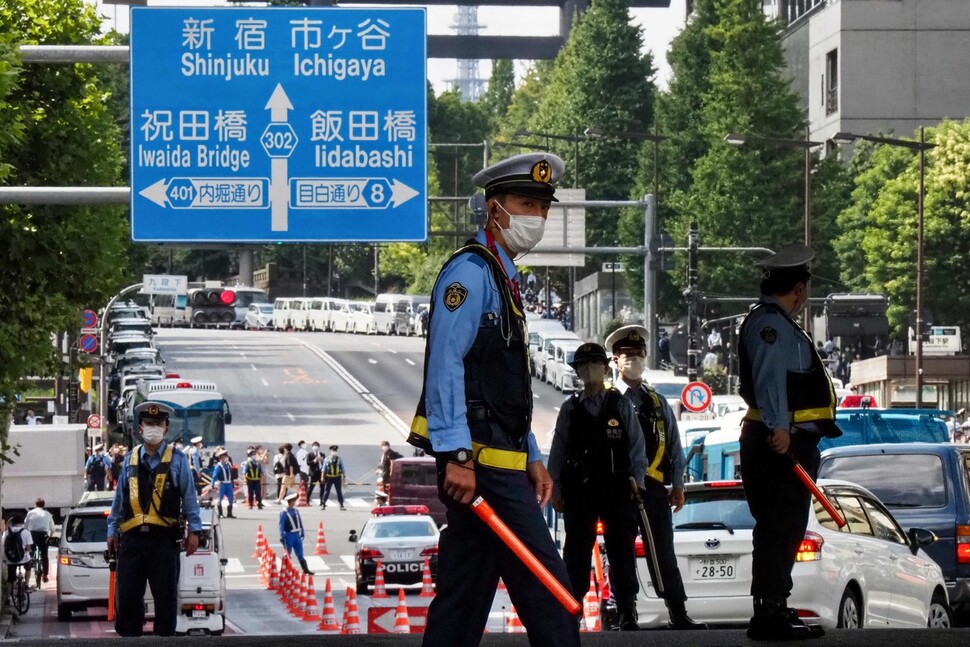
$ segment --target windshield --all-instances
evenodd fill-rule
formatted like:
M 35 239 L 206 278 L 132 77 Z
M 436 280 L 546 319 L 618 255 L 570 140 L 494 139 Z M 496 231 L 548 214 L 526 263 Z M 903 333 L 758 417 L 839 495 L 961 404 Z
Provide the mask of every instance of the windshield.
M 176 409 L 174 414 L 170 418 L 170 430 L 175 433 L 170 435 L 170 440 L 181 437 L 183 440 L 197 436 L 202 436 L 204 445 L 211 446 L 225 444 L 225 430 L 222 407 L 220 402 L 218 409 Z
M 435 537 L 435 527 L 432 521 L 418 519 L 402 520 L 369 524 L 365 529 L 362 537 L 379 539 L 383 538 L 414 537 Z
M 269 304 L 262 304 L 258 306 L 261 313 L 266 314 L 272 314 L 273 310 L 273 305 Z
M 254 292 L 250 291 L 240 292 L 236 291 L 235 294 L 235 300 L 233 304 L 236 307 L 247 307 L 253 303 L 268 303 L 268 300 L 265 294 L 261 292 Z
M 103 515 L 71 515 L 66 523 L 65 536 L 68 543 L 101 543 L 106 542 L 107 536 L 107 517 Z
M 819 478 L 842 479 L 856 483 L 870 490 L 887 508 L 937 508 L 946 506 L 946 489 L 942 459 L 935 454 L 880 454 L 865 456 L 841 456 L 827 457 L 819 471 Z
M 650 386 L 660 395 L 666 398 L 673 398 L 680 399 L 683 389 L 686 384 L 674 383 L 651 383 Z
M 675 529 L 684 529 L 685 525 L 694 526 L 694 529 L 720 523 L 734 530 L 743 529 L 753 529 L 754 523 L 743 489 L 733 488 L 711 488 L 688 493 L 684 508 L 674 517 Z
M 894 414 L 888 413 L 855 413 L 848 415 L 837 415 L 837 424 L 843 435 L 834 439 L 825 438 L 820 445 L 820 450 L 840 446 L 881 443 L 934 442 L 947 442 L 950 438 L 944 422 L 938 418 L 926 415 Z

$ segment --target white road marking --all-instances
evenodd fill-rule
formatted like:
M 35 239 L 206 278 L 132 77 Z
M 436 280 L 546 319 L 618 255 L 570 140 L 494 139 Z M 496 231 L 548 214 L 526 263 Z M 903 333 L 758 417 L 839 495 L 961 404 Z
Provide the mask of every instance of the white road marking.
M 368 363 L 377 365 L 376 364 L 379 362 L 377 360 L 370 358 L 368 359 Z
M 416 363 L 410 359 L 406 358 L 405 360 L 408 364 L 413 366 L 417 364 Z
M 239 558 L 229 558 L 225 568 L 225 572 L 227 576 L 231 574 L 233 575 L 243 573 L 245 573 L 245 569 L 242 564 Z
M 398 352 L 397 351 L 392 349 L 388 349 L 390 353 L 394 354 L 398 354 Z
M 287 416 L 290 420 L 295 422 L 296 418 L 290 413 L 285 414 L 287 415 Z
M 260 378 L 263 385 L 267 387 L 269 386 L 269 385 L 268 381 L 264 378 Z
M 253 364 L 251 364 L 251 367 L 253 371 L 257 371 L 258 370 L 256 366 Z

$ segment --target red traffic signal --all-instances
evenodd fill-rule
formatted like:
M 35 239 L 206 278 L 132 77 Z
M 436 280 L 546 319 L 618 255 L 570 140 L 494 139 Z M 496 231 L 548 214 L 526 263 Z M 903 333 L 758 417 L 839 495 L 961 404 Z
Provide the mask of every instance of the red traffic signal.
M 231 290 L 223 290 L 220 295 L 220 299 L 223 304 L 228 305 L 232 305 L 235 300 L 235 293 Z

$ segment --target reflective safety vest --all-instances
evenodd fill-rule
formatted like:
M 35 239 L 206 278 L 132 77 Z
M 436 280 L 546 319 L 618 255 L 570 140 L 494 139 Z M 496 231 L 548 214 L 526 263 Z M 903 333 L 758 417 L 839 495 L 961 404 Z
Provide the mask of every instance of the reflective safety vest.
M 339 457 L 335 456 L 332 456 L 327 459 L 325 466 L 325 476 L 328 478 L 336 478 L 342 475 L 343 469 L 342 471 Z
M 123 513 L 126 519 L 119 526 L 119 530 L 123 533 L 145 524 L 174 529 L 178 523 L 181 506 L 181 494 L 168 479 L 175 445 L 169 444 L 164 452 L 160 463 L 153 474 L 147 469 L 147 465 L 138 463 L 142 445 L 136 446 L 129 455 L 127 487 L 129 491 L 127 499 L 123 499 Z
M 445 266 L 462 256 L 474 255 L 483 261 L 501 295 L 502 310 L 498 317 L 489 312 L 482 317 L 476 338 L 463 360 L 465 394 L 473 460 L 484 466 L 525 472 L 527 464 L 526 440 L 531 424 L 533 401 L 525 319 L 518 297 L 513 293 L 500 259 L 477 240 L 471 239 L 446 262 Z M 424 392 L 422 392 L 407 441 L 430 455 L 434 454 L 429 435 Z M 431 335 L 429 331 L 425 357 L 425 383 L 429 361 Z M 431 303 L 431 320 L 433 324 L 435 302 Z M 495 433 L 494 427 L 500 428 L 504 433 Z
M 259 480 L 262 474 L 262 469 L 258 459 L 252 457 L 246 462 L 245 477 L 248 480 Z
M 301 517 L 299 513 L 296 509 L 287 507 L 287 509 L 281 511 L 281 515 L 285 517 L 285 528 L 286 532 L 297 532 L 303 534 L 304 530 Z
M 646 455 L 648 462 L 646 476 L 660 483 L 667 485 L 671 484 L 671 459 L 667 450 L 667 429 L 660 398 L 656 391 L 643 384 L 639 388 L 644 403 L 635 409 L 646 443 Z

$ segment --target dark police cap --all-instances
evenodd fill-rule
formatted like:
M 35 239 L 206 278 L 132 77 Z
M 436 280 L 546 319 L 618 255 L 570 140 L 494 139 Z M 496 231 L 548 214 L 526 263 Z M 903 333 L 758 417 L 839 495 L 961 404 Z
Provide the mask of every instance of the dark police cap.
M 637 324 L 632 324 L 617 329 L 607 337 L 605 344 L 615 354 L 624 349 L 645 349 L 647 332 L 644 326 Z
M 505 159 L 481 170 L 473 176 L 473 182 L 476 186 L 484 189 L 486 200 L 498 194 L 507 193 L 546 200 L 557 201 L 554 195 L 556 182 L 562 177 L 565 167 L 563 160 L 554 154 L 545 152 L 519 154 Z
M 338 445 L 332 445 L 328 448 L 332 451 L 338 451 L 339 448 Z
M 140 420 L 148 420 L 167 421 L 170 415 L 174 413 L 173 408 L 165 404 L 151 401 L 146 401 L 136 406 L 133 411 L 134 415 Z
M 573 360 L 568 363 L 574 369 L 583 364 L 593 362 L 600 362 L 604 364 L 608 363 L 609 359 L 604 348 L 597 343 L 588 342 L 579 346 L 575 351 Z
M 788 274 L 797 274 L 804 273 L 806 279 L 811 277 L 809 266 L 816 253 L 809 247 L 802 244 L 794 244 L 783 247 L 776 253 L 758 262 L 757 266 L 762 269 L 762 278 L 768 278 L 772 276 L 777 276 L 781 273 Z

